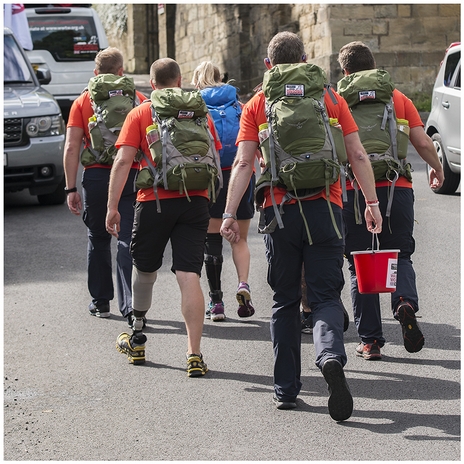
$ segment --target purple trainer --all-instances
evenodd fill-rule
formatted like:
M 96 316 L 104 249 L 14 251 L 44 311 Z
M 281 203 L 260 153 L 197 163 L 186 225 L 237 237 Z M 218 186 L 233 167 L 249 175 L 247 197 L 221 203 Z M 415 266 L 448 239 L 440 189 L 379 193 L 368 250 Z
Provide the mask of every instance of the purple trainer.
M 225 319 L 224 306 L 223 302 L 214 303 L 210 301 L 208 310 L 210 317 L 211 321 L 221 321 Z
M 249 285 L 245 282 L 241 282 L 237 290 L 236 294 L 236 298 L 239 304 L 239 307 L 237 311 L 238 315 L 243 318 L 252 316 L 255 312 L 255 311 L 251 303 L 251 297 Z

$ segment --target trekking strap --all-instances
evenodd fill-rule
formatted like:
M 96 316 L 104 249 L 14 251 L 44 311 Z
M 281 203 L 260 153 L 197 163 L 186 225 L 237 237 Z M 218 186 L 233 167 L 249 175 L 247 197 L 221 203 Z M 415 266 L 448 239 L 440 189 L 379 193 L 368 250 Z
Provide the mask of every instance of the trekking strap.
M 271 106 L 268 112 L 269 141 L 270 154 L 271 174 L 271 181 L 270 190 L 271 200 L 274 210 L 276 220 L 280 229 L 284 228 L 283 222 L 275 200 L 273 187 L 278 181 L 276 166 L 275 151 L 276 147 L 274 141 L 274 134 L 272 121 Z
M 332 152 L 334 161 L 338 161 L 338 156 L 336 150 L 335 142 L 330 127 L 330 123 L 326 112 L 321 102 L 318 103 L 321 108 L 323 117 L 325 125 L 329 140 L 332 146 Z M 340 179 L 342 190 L 342 201 L 347 203 L 346 176 L 346 171 L 344 165 L 341 163 L 339 163 L 340 169 Z M 332 92 L 328 91 L 329 95 L 331 95 L 334 100 L 335 98 Z
M 143 158 L 146 160 L 148 169 L 149 169 L 152 174 L 154 178 L 153 188 L 157 207 L 157 212 L 161 214 L 161 208 L 158 194 L 157 185 L 157 180 L 159 179 L 159 175 L 152 162 L 146 154 L 142 151 Z

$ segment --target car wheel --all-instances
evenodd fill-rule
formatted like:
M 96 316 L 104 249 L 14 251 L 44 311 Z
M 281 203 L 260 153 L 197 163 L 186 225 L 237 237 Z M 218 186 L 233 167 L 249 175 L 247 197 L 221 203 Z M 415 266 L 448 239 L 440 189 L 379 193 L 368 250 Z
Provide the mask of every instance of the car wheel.
M 65 180 L 64 175 L 62 181 L 58 185 L 54 192 L 47 194 L 39 195 L 37 196 L 38 200 L 41 205 L 58 205 L 63 204 L 66 200 L 66 194 L 64 190 L 65 186 Z
M 432 189 L 433 192 L 439 194 L 453 194 L 457 189 L 460 183 L 460 174 L 452 172 L 450 168 L 443 149 L 441 137 L 438 133 L 434 133 L 431 138 L 443 168 L 445 179 L 443 184 L 440 188 Z M 429 180 L 431 167 L 427 165 L 427 179 Z

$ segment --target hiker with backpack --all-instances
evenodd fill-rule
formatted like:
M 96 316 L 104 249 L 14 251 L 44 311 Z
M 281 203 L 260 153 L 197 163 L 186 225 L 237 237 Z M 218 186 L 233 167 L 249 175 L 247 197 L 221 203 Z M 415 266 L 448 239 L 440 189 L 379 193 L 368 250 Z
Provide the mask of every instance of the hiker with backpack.
M 222 146 L 215 134 L 214 124 L 199 91 L 188 92 L 181 89 L 181 73 L 177 62 L 169 58 L 162 58 L 154 62 L 150 67 L 151 100 L 143 103 L 129 113 L 116 144 L 118 151 L 111 174 L 106 222 L 107 231 L 117 236 L 121 226 L 121 218 L 117 206 L 131 167 L 131 163 L 138 150 L 142 151 L 139 175 L 137 179 L 138 190 L 131 246 L 131 255 L 134 263 L 132 280 L 134 323 L 132 333 L 121 333 L 117 338 L 117 349 L 128 357 L 130 363 L 142 365 L 145 361 L 145 346 L 147 338 L 143 331 L 143 320 L 152 303 L 153 289 L 168 241 L 172 250 L 172 271 L 175 275 L 181 294 L 181 309 L 187 332 L 187 373 L 189 377 L 201 377 L 209 370 L 203 358 L 200 346 L 204 319 L 204 298 L 200 283 L 200 276 L 203 263 L 204 246 L 209 220 L 209 200 L 214 201 L 216 180 L 220 177 L 220 163 L 217 151 Z M 166 292 L 163 286 L 159 291 Z
M 221 82 L 219 69 L 209 61 L 204 61 L 194 70 L 192 84 L 199 89 L 213 119 L 222 147 L 220 152 L 223 186 L 215 202 L 210 205 L 210 218 L 205 245 L 205 269 L 209 287 L 210 300 L 205 316 L 213 321 L 220 321 L 225 319 L 223 292 L 221 286 L 221 278 L 223 258 L 222 249 L 223 245 L 220 233 L 231 169 L 237 150 L 235 143 L 239 128 L 242 105 L 238 99 L 237 90 L 234 86 Z M 238 285 L 236 293 L 236 298 L 239 304 L 237 311 L 239 317 L 251 317 L 254 313 L 248 281 L 250 262 L 250 253 L 247 241 L 248 232 L 251 220 L 254 215 L 254 204 L 253 195 L 255 183 L 255 174 L 253 171 L 246 191 L 239 205 L 237 212 L 237 222 L 240 228 L 240 240 L 232 245 L 232 255 L 238 278 Z
M 384 222 L 383 230 L 378 236 L 381 249 L 399 249 L 396 285 L 396 291 L 391 294 L 391 307 L 394 317 L 401 324 L 404 347 L 409 353 L 419 352 L 424 344 L 424 337 L 417 323 L 415 314 L 419 309 L 416 277 L 411 258 L 415 248 L 413 233 L 414 223 L 414 195 L 412 184 L 411 168 L 406 158 L 409 140 L 421 157 L 430 167 L 430 187 L 439 188 L 444 180 L 444 173 L 433 143 L 426 133 L 419 114 L 412 101 L 395 88 L 387 72 L 376 68 L 375 59 L 369 47 L 362 42 L 356 41 L 347 44 L 340 49 L 338 60 L 345 76 L 339 81 L 337 89 L 348 103 L 359 129 L 361 140 L 372 161 L 376 182 L 376 189 Z M 356 183 L 347 181 L 348 201 L 344 206 L 343 215 L 346 226 L 345 255 L 348 260 L 351 280 L 351 291 L 354 319 L 360 340 L 355 353 L 367 360 L 381 359 L 381 349 L 385 343 L 382 327 L 379 294 L 360 294 L 353 259 L 351 252 L 372 248 L 373 239 L 356 212 L 364 207 L 363 196 L 358 196 Z
M 92 300 L 88 308 L 90 315 L 100 318 L 110 318 L 110 302 L 114 297 L 114 289 L 112 273 L 111 241 L 112 237 L 106 230 L 105 221 L 108 196 L 108 186 L 113 159 L 115 152 L 114 143 L 127 113 L 138 103 L 146 99 L 144 95 L 136 90 L 132 79 L 124 76 L 123 57 L 120 51 L 112 46 L 96 54 L 94 76 L 89 82 L 88 88 L 73 102 L 68 119 L 64 157 L 64 168 L 66 180 L 67 205 L 73 215 L 80 215 L 83 207 L 83 221 L 87 227 L 88 239 L 87 261 L 88 287 Z M 116 260 L 116 282 L 119 310 L 130 326 L 132 325 L 132 296 L 131 287 L 132 265 L 129 249 L 134 213 L 133 205 L 136 197 L 134 181 L 139 163 L 132 160 L 131 169 L 118 206 L 121 217 L 121 231 L 118 238 Z M 82 200 L 77 188 L 77 175 L 80 161 L 84 165 L 82 179 Z
M 360 142 L 356 125 L 344 100 L 326 86 L 327 80 L 321 68 L 307 63 L 303 43 L 297 35 L 290 32 L 281 32 L 274 36 L 267 47 L 268 57 L 264 61 L 268 70 L 264 76 L 262 91 L 257 92 L 243 107 L 236 159 L 233 166 L 225 211 L 228 215 L 223 222 L 220 233 L 228 240 L 234 242 L 240 239 L 240 230 L 234 218 L 240 200 L 247 187 L 254 163 L 255 151 L 259 146 L 263 154 L 266 166 L 257 183 L 264 186 L 256 189 L 257 202 L 262 211 L 259 229 L 264 235 L 268 265 L 267 280 L 273 291 L 273 306 L 270 327 L 274 353 L 274 403 L 278 409 L 292 409 L 297 407 L 297 397 L 301 388 L 301 327 L 299 310 L 301 298 L 301 272 L 304 264 L 308 303 L 313 314 L 313 337 L 316 354 L 316 363 L 328 385 L 329 393 L 328 407 L 330 416 L 337 421 L 346 420 L 352 415 L 353 400 L 342 368 L 347 362 L 343 338 L 344 317 L 340 297 L 344 282 L 342 269 L 344 248 L 342 211 L 342 190 L 339 178 L 341 159 L 348 157 L 367 203 L 364 214 L 368 230 L 378 234 L 382 228 L 382 218 L 379 211 L 372 170 L 365 151 Z

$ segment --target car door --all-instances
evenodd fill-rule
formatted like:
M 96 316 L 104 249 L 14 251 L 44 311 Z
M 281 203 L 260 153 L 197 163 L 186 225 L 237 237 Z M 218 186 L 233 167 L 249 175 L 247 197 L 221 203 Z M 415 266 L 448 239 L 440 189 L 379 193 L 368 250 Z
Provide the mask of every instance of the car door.
M 443 110 L 439 112 L 438 126 L 440 126 L 443 145 L 447 155 L 447 159 L 453 171 L 460 165 L 461 141 L 460 143 L 461 136 L 460 132 L 461 122 L 461 52 L 459 50 L 454 53 L 450 53 L 445 64 L 444 84 L 441 88 L 441 95 L 439 96 Z

